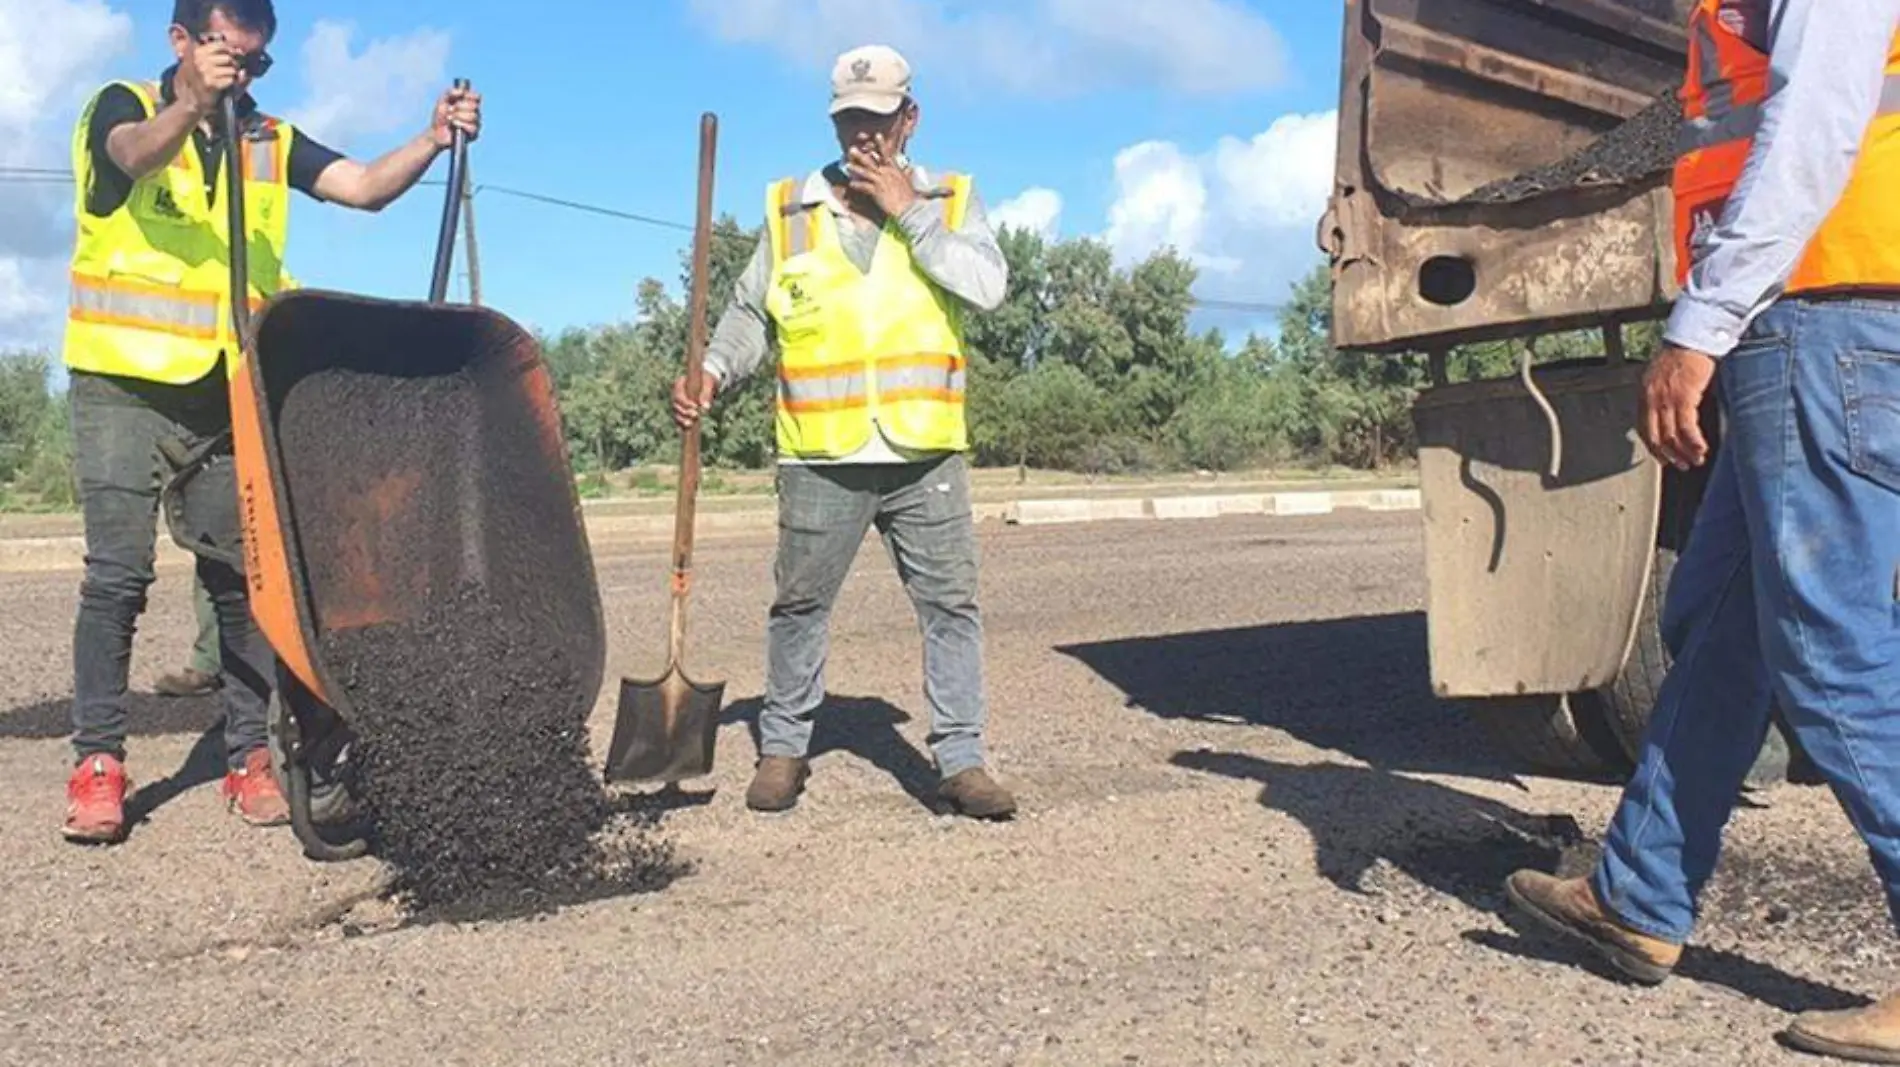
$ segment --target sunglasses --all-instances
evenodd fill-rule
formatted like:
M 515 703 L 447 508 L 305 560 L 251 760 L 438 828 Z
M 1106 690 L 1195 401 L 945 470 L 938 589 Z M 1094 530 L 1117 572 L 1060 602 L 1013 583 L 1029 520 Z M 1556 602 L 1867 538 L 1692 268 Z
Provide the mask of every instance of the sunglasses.
M 266 51 L 260 49 L 257 53 L 233 57 L 238 59 L 240 70 L 247 74 L 254 80 L 261 78 L 270 70 L 274 63 L 273 57 Z
M 274 58 L 265 50 L 261 49 L 255 53 L 247 54 L 233 53 L 233 58 L 237 61 L 240 71 L 248 75 L 253 81 L 262 78 L 274 64 Z M 222 35 L 208 33 L 200 36 L 199 40 L 201 44 L 222 40 Z

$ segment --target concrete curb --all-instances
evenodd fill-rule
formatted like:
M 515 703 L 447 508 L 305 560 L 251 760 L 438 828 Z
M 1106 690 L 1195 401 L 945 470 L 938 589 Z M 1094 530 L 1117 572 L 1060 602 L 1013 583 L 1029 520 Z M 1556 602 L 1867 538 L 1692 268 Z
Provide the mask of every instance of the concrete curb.
M 1397 511 L 1418 510 L 1422 504 L 1417 489 L 1128 498 L 1023 500 L 1012 502 L 979 502 L 973 507 L 979 521 L 1000 521 L 1018 527 L 1120 521 L 1177 521 L 1240 516 L 1305 516 L 1329 514 L 1337 510 Z M 82 535 L 32 538 L 0 538 L 0 573 L 41 573 L 82 569 L 86 547 Z M 667 537 L 673 530 L 671 514 L 585 516 L 588 535 L 594 542 Z M 764 508 L 739 511 L 702 511 L 698 517 L 698 533 L 704 537 L 770 531 L 776 524 L 776 509 Z M 160 532 L 156 561 L 160 567 L 183 566 L 193 558 Z
M 80 570 L 84 567 L 85 543 L 82 535 L 23 538 L 0 538 L 0 573 L 41 573 Z M 672 514 L 583 516 L 589 539 L 596 543 L 669 538 L 675 528 Z M 775 528 L 778 512 L 769 508 L 738 511 L 701 511 L 697 517 L 697 536 L 712 537 L 761 532 Z M 157 541 L 155 565 L 162 568 L 187 565 L 193 556 L 177 546 L 161 528 Z M 999 520 L 1004 517 L 1005 505 L 998 503 L 980 503 L 974 506 L 978 520 Z
M 1202 520 L 1233 516 L 1302 516 L 1325 515 L 1342 509 L 1387 512 L 1419 510 L 1423 505 L 1419 490 L 1334 491 L 1204 496 L 1178 496 L 1113 500 L 1023 500 L 1004 506 L 1004 521 L 1012 525 L 1031 526 L 1110 521 L 1167 521 Z

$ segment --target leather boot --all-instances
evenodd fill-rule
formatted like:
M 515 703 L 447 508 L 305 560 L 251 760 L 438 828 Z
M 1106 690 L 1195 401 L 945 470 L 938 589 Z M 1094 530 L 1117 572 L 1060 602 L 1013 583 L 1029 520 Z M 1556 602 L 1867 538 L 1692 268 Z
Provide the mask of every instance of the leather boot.
M 1603 909 L 1587 879 L 1561 880 L 1539 872 L 1517 871 L 1506 882 L 1506 893 L 1512 904 L 1551 931 L 1588 944 L 1620 972 L 1641 983 L 1654 986 L 1668 977 L 1681 957 L 1682 946 L 1632 930 Z
M 746 796 L 746 804 L 751 810 L 763 812 L 784 812 L 795 806 L 810 771 L 807 760 L 787 757 L 767 756 L 760 758 Z
M 1005 819 L 1014 815 L 1017 809 L 1016 801 L 1012 794 L 1001 786 L 983 768 L 974 768 L 959 773 L 944 781 L 939 790 L 939 795 L 959 813 L 971 818 L 989 820 Z
M 1799 1016 L 1783 1036 L 1787 1043 L 1799 1050 L 1854 1062 L 1878 1064 L 1900 1064 L 1900 994 L 1895 994 L 1867 1007 L 1843 1011 L 1805 1013 Z

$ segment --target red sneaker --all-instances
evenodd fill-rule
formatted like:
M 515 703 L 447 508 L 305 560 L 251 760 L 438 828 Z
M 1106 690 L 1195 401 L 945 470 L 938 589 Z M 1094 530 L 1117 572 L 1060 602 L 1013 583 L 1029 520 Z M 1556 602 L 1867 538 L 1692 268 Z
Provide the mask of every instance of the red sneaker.
M 229 810 L 234 810 L 247 822 L 254 826 L 276 826 L 289 823 L 288 805 L 274 774 L 268 749 L 260 746 L 246 755 L 243 767 L 228 773 L 221 788 Z
M 124 801 L 130 784 L 121 761 L 111 755 L 94 754 L 86 757 L 77 765 L 68 781 L 68 811 L 62 832 L 67 839 L 75 842 L 95 844 L 116 842 L 122 837 L 125 824 Z

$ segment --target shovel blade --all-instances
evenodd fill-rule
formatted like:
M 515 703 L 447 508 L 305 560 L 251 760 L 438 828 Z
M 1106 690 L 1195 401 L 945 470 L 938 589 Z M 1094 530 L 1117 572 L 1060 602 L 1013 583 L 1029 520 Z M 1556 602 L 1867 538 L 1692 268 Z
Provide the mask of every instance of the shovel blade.
M 666 676 L 652 683 L 623 679 L 604 777 L 611 782 L 660 782 L 669 784 L 710 774 L 713 768 L 716 738 L 723 711 L 724 682 L 703 684 L 690 681 L 675 664 Z

